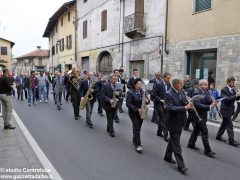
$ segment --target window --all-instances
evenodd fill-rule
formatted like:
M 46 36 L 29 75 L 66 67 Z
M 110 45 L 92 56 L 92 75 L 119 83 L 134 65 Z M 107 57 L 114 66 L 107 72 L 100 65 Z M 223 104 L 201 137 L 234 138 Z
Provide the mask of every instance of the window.
M 55 46 L 52 46 L 52 55 L 55 55 Z
M 87 1 L 87 0 L 83 0 L 85 4 Z
M 72 35 L 70 35 L 66 37 L 67 41 L 67 49 L 72 49 Z
M 63 26 L 63 17 L 61 17 L 61 26 Z
M 58 49 L 59 45 L 60 44 L 56 43 L 56 55 L 58 53 Z
M 105 11 L 102 11 L 101 16 L 101 29 L 102 31 L 107 30 L 107 10 L 103 10 Z
M 63 37 L 60 41 L 60 50 L 61 52 L 64 51 L 64 39 Z
M 38 61 L 38 65 L 41 66 L 42 66 L 42 58 L 39 58 Z
M 195 0 L 195 12 L 198 12 L 211 9 L 212 1 L 213 0 Z
M 83 38 L 87 38 L 87 20 L 83 22 Z
M 71 18 L 70 12 L 68 12 L 68 22 L 70 22 Z
M 1 47 L 1 55 L 7 55 L 7 47 Z

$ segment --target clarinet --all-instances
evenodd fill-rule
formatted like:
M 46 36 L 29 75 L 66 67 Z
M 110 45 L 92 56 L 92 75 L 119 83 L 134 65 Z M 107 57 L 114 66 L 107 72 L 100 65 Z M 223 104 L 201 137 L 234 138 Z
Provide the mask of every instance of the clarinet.
M 202 122 L 202 120 L 199 115 L 195 107 L 193 102 L 192 101 L 193 105 L 193 109 L 195 113 L 195 115 L 196 115 L 198 119 L 198 124 L 201 120 Z M 191 103 L 191 98 L 188 96 L 186 96 L 188 103 Z

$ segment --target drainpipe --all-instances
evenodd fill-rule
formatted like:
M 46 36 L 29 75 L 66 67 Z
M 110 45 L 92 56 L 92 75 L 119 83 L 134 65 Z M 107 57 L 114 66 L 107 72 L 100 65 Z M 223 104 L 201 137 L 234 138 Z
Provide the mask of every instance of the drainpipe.
M 53 56 L 51 52 L 53 45 L 53 33 L 51 37 L 52 37 L 52 46 L 48 48 L 50 49 L 49 52 L 51 54 L 49 54 L 52 58 L 52 74 L 54 74 L 54 70 L 53 61 Z M 49 36 L 49 38 L 50 38 L 50 37 Z
M 74 30 L 75 34 L 75 53 L 74 54 L 75 58 L 74 56 L 75 64 L 77 63 L 77 47 L 78 41 L 77 43 L 78 37 L 77 39 L 78 33 L 77 35 L 78 24 L 78 20 L 77 5 L 77 1 L 75 1 L 75 19 L 74 23 L 75 31 Z
M 121 66 L 123 68 L 124 54 L 124 25 L 125 11 L 125 0 L 123 0 L 123 8 L 122 23 L 123 24 L 122 28 L 123 26 L 122 31 L 122 42 L 121 44 L 122 48 L 121 46 L 122 51 L 122 55 Z
M 164 50 L 166 54 L 169 54 L 169 51 L 167 49 L 167 40 L 168 32 L 167 34 L 168 30 L 168 8 L 169 2 L 170 1 L 166 0 L 166 7 L 165 22 L 165 37 L 164 42 L 165 40 L 164 45 Z

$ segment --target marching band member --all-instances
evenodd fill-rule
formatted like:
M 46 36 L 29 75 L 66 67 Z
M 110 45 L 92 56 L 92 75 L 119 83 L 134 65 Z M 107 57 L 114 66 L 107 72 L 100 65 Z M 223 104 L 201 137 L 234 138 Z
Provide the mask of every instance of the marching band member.
M 61 108 L 62 102 L 61 104 L 62 95 L 64 88 L 64 80 L 61 76 L 61 73 L 58 71 L 56 71 L 56 78 L 54 78 L 53 83 L 54 90 L 55 96 L 55 104 L 57 105 L 57 109 L 60 110 Z
M 127 87 L 129 89 L 133 88 L 133 83 L 134 79 L 139 78 L 140 74 L 138 70 L 139 69 L 133 69 L 133 76 L 128 80 Z
M 93 124 L 91 118 L 92 112 L 94 105 L 94 104 L 96 100 L 96 88 L 95 84 L 91 84 L 95 82 L 92 81 L 93 74 L 92 72 L 88 72 L 86 76 L 87 79 L 82 81 L 80 86 L 81 100 L 82 101 L 87 101 L 86 106 L 86 124 L 90 127 L 88 128 L 93 128 Z M 91 96 L 91 99 L 86 100 L 87 96 Z M 90 87 L 91 86 L 93 87 Z M 90 88 L 92 89 L 89 89 Z M 88 93 L 90 94 L 87 94 Z
M 145 110 L 140 107 L 142 107 L 143 99 L 141 98 L 145 98 L 144 103 L 148 104 L 151 102 L 146 98 L 148 97 L 143 97 L 144 95 L 144 93 L 142 89 L 142 82 L 140 78 L 136 78 L 133 82 L 133 88 L 128 91 L 128 94 L 126 100 L 126 104 L 128 108 L 128 112 L 132 122 L 133 126 L 133 143 L 135 147 L 137 152 L 142 152 L 142 147 L 140 135 L 141 128 L 143 121 L 143 120 L 140 115 L 141 113 L 145 113 Z
M 235 101 L 240 99 L 240 92 L 236 92 L 235 85 L 235 78 L 231 77 L 227 79 L 227 86 L 222 89 L 221 92 L 221 97 L 225 98 L 223 99 L 221 104 L 220 111 L 221 114 L 223 119 L 220 127 L 216 136 L 216 138 L 217 140 L 225 142 L 226 140 L 223 139 L 222 136 L 224 133 L 226 129 L 229 137 L 229 144 L 236 147 L 239 145 L 234 139 L 233 122 L 232 124 L 231 116 L 233 115 L 234 111 L 234 105 Z
M 121 91 L 120 90 L 116 90 L 116 82 L 117 78 L 113 73 L 110 77 L 110 81 L 107 83 L 103 85 L 102 95 L 103 97 L 103 107 L 106 112 L 107 120 L 107 131 L 111 137 L 115 137 L 115 132 L 113 126 L 113 121 L 115 117 L 115 113 L 117 106 L 118 101 L 117 96 L 120 96 Z
M 72 83 L 68 84 L 70 85 L 70 91 L 71 99 L 74 111 L 74 114 L 75 120 L 78 120 L 79 117 L 81 117 L 79 113 L 80 104 L 81 96 L 80 89 L 76 89 L 73 85 Z M 80 76 L 80 71 L 77 67 L 76 69 L 72 69 L 73 72 Z M 72 79 L 75 77 L 70 77 L 70 82 L 71 80 Z
M 103 116 L 102 99 L 102 88 L 104 84 L 103 77 L 103 76 L 100 72 L 98 75 L 98 81 L 96 83 L 96 90 L 97 88 L 96 93 L 96 95 L 98 103 L 98 114 L 101 116 Z
M 195 123 L 194 119 L 195 115 L 193 110 L 191 109 L 189 110 L 188 111 L 188 117 L 184 125 L 184 130 L 189 130 L 189 126 L 191 122 L 193 127 L 197 126 L 195 124 Z M 194 81 L 191 87 L 186 90 L 187 92 L 187 96 L 191 98 L 193 97 L 194 90 L 195 91 L 197 90 L 199 85 L 199 81 L 198 80 L 194 80 Z
M 160 83 L 156 83 L 153 88 L 152 93 L 152 98 L 154 101 L 154 107 L 156 111 L 159 118 L 158 128 L 157 132 L 157 136 L 163 136 L 165 141 L 168 142 L 168 133 L 166 125 L 166 113 L 164 105 L 164 98 L 165 94 L 171 87 L 170 81 L 171 77 L 171 74 L 167 73 L 165 73 L 164 72 L 162 81 Z
M 186 96 L 183 92 L 182 89 L 183 85 L 183 81 L 179 79 L 173 79 L 172 82 L 172 88 L 167 92 L 166 93 L 164 98 L 166 106 L 167 113 L 169 114 L 168 117 L 167 126 L 170 134 L 170 138 L 168 144 L 165 155 L 164 160 L 175 165 L 177 160 L 178 169 L 182 174 L 186 173 L 188 169 L 186 167 L 182 156 L 182 152 L 180 142 L 180 138 L 184 121 L 186 118 L 186 110 L 194 108 L 192 103 L 188 103 L 187 100 Z M 174 153 L 176 161 L 172 159 L 172 153 Z
M 195 115 L 196 125 L 193 130 L 190 138 L 188 144 L 188 148 L 198 150 L 198 149 L 195 145 L 197 138 L 200 132 L 201 132 L 202 141 L 204 146 L 204 151 L 205 155 L 210 156 L 208 157 L 213 157 L 216 153 L 211 150 L 208 139 L 208 130 L 206 122 L 207 122 L 208 111 L 213 107 L 216 107 L 217 103 L 212 101 L 211 97 L 208 90 L 208 84 L 207 80 L 203 79 L 199 81 L 199 87 L 193 94 L 193 96 L 198 95 L 204 96 L 204 98 L 200 100 L 195 101 L 194 104 L 199 117 L 196 117 Z
M 121 84 L 125 85 L 123 87 L 123 93 L 126 93 L 126 77 L 124 75 L 124 70 L 123 69 L 119 69 L 119 75 L 121 82 Z M 122 113 L 123 113 L 122 105 L 123 103 L 124 97 L 121 97 L 119 103 L 119 112 Z

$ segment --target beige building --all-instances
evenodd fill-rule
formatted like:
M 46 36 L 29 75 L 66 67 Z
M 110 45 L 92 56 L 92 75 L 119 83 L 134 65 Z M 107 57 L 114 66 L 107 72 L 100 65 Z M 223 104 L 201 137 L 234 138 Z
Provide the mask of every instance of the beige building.
M 67 71 L 72 68 L 76 66 L 76 43 L 75 18 L 76 16 L 75 1 L 70 1 L 65 3 L 55 12 L 51 18 L 50 18 L 44 33 L 43 36 L 49 38 L 49 42 L 50 56 L 49 60 L 50 72 L 52 72 L 56 69 L 58 69 L 63 72 L 63 71 Z
M 22 73 L 27 73 L 29 74 L 31 70 L 40 71 L 48 71 L 49 64 L 49 50 L 44 50 L 39 46 L 38 45 L 37 50 L 34 51 L 18 57 L 16 58 L 17 62 L 16 69 L 17 74 Z
M 0 71 L 4 68 L 8 68 L 10 71 L 12 68 L 12 49 L 15 43 L 12 42 L 8 40 L 4 39 L 0 37 Z
M 173 73 L 174 76 L 178 77 L 182 77 L 186 74 L 190 75 L 191 79 L 199 79 L 203 78 L 207 79 L 211 82 L 215 81 L 218 89 L 224 87 L 227 77 L 232 76 L 236 77 L 237 80 L 240 81 L 240 73 L 239 69 L 240 65 L 240 21 L 239 23 L 240 15 L 239 11 L 240 5 L 240 0 L 234 0 L 223 1 L 215 0 L 182 0 L 180 1 L 168 1 L 168 6 L 166 42 L 166 53 L 164 64 L 165 69 Z

